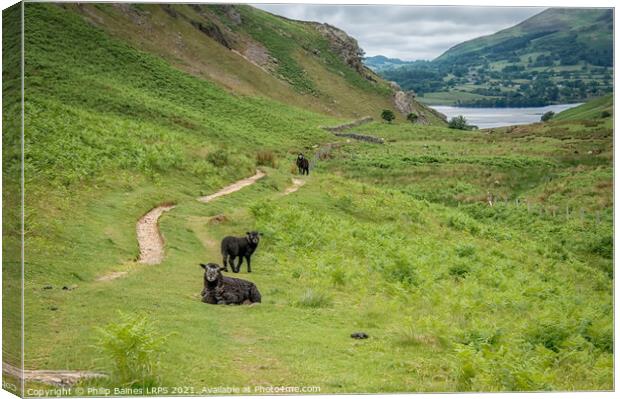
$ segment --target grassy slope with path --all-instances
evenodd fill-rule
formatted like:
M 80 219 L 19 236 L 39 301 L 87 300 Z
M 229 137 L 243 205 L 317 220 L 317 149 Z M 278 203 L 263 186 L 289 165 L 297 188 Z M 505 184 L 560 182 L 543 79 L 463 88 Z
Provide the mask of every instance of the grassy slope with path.
M 611 215 L 611 122 L 555 122 L 518 128 L 509 133 L 457 132 L 440 127 L 373 123 L 354 130 L 388 139 L 384 146 L 353 142 L 332 151 L 333 158 L 321 161 L 295 194 L 281 195 L 290 186 L 291 152 L 337 139 L 318 127 L 342 122 L 262 98 L 232 96 L 211 83 L 179 71 L 162 60 L 113 39 L 59 8 L 39 4 L 28 6 L 29 25 L 27 99 L 27 189 L 31 199 L 27 208 L 26 357 L 27 369 L 76 369 L 111 370 L 111 365 L 95 348 L 97 329 L 118 319 L 117 308 L 128 314 L 146 314 L 162 333 L 170 333 L 158 374 L 167 386 L 321 385 L 322 392 L 591 389 L 612 389 Z M 198 300 L 203 278 L 198 262 L 219 261 L 218 241 L 227 234 L 238 235 L 251 228 L 265 232 L 249 277 L 263 293 L 263 305 L 252 307 L 207 306 Z M 590 211 L 584 221 L 535 216 L 518 209 L 488 208 L 479 197 L 491 186 L 499 196 L 523 196 L 539 203 L 556 196 L 552 203 L 577 201 L 602 212 L 602 222 L 596 224 Z M 135 221 L 153 206 L 170 200 L 178 206 L 161 217 L 160 228 L 166 240 L 166 257 L 160 266 L 136 265 Z M 196 199 L 253 174 L 257 150 L 272 151 L 278 161 L 258 183 L 204 205 Z M 111 271 L 128 271 L 124 277 L 111 281 L 96 281 L 96 277 Z M 372 337 L 361 342 L 348 335 L 360 329 Z M 211 216 L 226 214 L 223 224 L 210 223 Z M 67 292 L 59 287 L 74 284 L 79 288 Z

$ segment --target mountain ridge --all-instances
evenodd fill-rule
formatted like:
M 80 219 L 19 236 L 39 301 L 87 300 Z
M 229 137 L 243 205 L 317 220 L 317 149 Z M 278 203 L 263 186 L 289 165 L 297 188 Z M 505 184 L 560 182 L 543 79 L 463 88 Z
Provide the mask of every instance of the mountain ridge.
M 77 13 L 90 23 L 139 49 L 156 54 L 186 72 L 214 82 L 235 94 L 266 97 L 284 103 L 343 118 L 355 118 L 378 113 L 383 108 L 395 108 L 394 99 L 395 93 L 388 83 L 361 63 L 361 51 L 356 40 L 338 28 L 315 22 L 297 21 L 274 15 L 247 5 L 133 4 L 79 4 L 61 6 L 70 11 Z M 415 103 L 411 106 L 420 114 L 430 114 L 423 105 Z M 429 116 L 435 123 L 440 121 Z
M 421 61 L 378 71 L 385 79 L 396 81 L 404 88 L 417 92 L 420 100 L 430 104 L 476 106 L 538 106 L 570 102 L 580 102 L 609 93 L 612 89 L 613 41 L 613 14 L 611 9 L 550 8 L 511 27 L 492 34 L 469 40 L 452 47 L 432 61 Z

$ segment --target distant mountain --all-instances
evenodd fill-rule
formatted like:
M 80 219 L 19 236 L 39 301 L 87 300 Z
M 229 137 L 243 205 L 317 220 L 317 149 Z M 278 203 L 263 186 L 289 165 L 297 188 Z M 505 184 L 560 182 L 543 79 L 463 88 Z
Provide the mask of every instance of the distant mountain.
M 386 70 L 405 65 L 410 65 L 416 62 L 406 61 L 396 58 L 389 58 L 385 56 L 381 55 L 369 57 L 364 58 L 363 63 L 369 68 L 375 72 Z
M 538 64 L 545 66 L 553 65 L 552 61 L 564 65 L 573 65 L 581 61 L 598 66 L 611 67 L 613 62 L 613 11 L 609 9 L 572 9 L 550 8 L 512 27 L 490 35 L 467 41 L 453 47 L 435 60 L 439 62 L 463 62 L 469 65 L 482 63 L 488 61 L 519 62 L 514 59 L 534 56 L 533 62 L 537 63 L 539 56 L 543 56 Z
M 381 75 L 400 84 L 403 88 L 416 91 L 420 99 L 428 103 L 443 104 L 457 104 L 471 106 L 525 106 L 582 101 L 608 93 L 612 91 L 613 55 L 613 13 L 611 9 L 584 9 L 550 8 L 512 27 L 488 36 L 481 37 L 458 44 L 431 62 L 419 62 L 396 69 L 380 70 Z

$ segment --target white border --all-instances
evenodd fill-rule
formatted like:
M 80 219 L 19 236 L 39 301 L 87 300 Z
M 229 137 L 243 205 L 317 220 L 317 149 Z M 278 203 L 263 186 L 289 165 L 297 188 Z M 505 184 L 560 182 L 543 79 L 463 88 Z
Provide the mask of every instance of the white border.
M 444 1 L 416 0 L 390 0 L 386 1 L 340 0 L 335 1 L 325 0 L 299 0 L 277 1 L 254 0 L 240 1 L 236 0 L 224 1 L 203 0 L 199 1 L 152 1 L 137 0 L 133 1 L 123 1 L 130 3 L 230 3 L 251 4 L 255 3 L 268 4 L 329 4 L 352 5 L 377 4 L 389 5 L 472 6 L 490 6 L 518 7 L 522 6 L 549 7 L 615 7 L 614 1 L 596 0 L 583 1 L 573 0 L 547 0 L 543 2 L 534 0 L 508 1 L 499 2 L 498 0 L 449 0 Z M 428 398 L 434 399 L 464 397 L 468 398 L 479 397 L 491 399 L 500 398 L 528 399 L 541 398 L 557 398 L 561 399 L 586 398 L 612 398 L 616 396 L 614 392 L 555 392 L 551 393 L 471 393 L 445 394 L 406 394 L 372 395 L 373 398 L 381 399 L 410 397 L 423 399 Z M 614 339 L 614 386 L 618 388 L 620 380 L 617 371 L 617 350 L 616 339 Z M 614 28 L 614 67 L 618 65 L 618 43 L 615 39 L 617 33 Z M 4 9 L 16 3 L 16 1 L 6 0 L 0 0 L 1 9 Z M 3 389 L 0 393 L 0 399 L 16 397 Z M 614 167 L 614 200 L 619 189 Z M 363 395 L 337 395 L 341 398 L 356 398 Z M 614 201 L 614 228 L 617 223 L 616 203 Z M 614 153 L 614 162 L 620 154 L 620 150 L 615 146 Z M 614 317 L 614 332 L 618 331 L 618 320 Z M 614 104 L 618 104 L 618 94 L 614 89 Z M 618 283 L 617 278 L 614 284 L 614 310 L 615 308 L 615 292 Z M 23 184 L 23 167 L 22 170 L 22 202 L 24 197 Z M 614 267 L 619 255 L 615 251 L 614 256 Z M 308 398 L 309 394 L 304 396 L 287 396 L 295 398 Z M 617 118 L 614 118 L 614 130 L 618 125 Z M 24 121 L 23 106 L 22 107 L 22 130 Z M 23 130 L 22 132 L 22 163 L 23 161 Z M 277 398 L 277 396 L 262 396 L 262 398 Z M 618 244 L 614 233 L 614 247 Z M 22 279 L 22 306 L 23 304 L 23 277 Z M 22 313 L 22 341 L 23 337 L 23 311 Z M 235 396 L 239 398 L 249 398 L 252 396 Z M 22 78 L 22 105 L 23 103 L 23 82 Z M 71 2 L 62 0 L 54 2 Z M 111 2 L 105 1 L 90 1 L 92 2 Z M 328 395 L 311 395 L 323 397 Z M 24 256 L 22 246 L 22 262 Z M 0 227 L 2 217 L 0 212 Z M 170 395 L 165 398 L 175 398 Z M 614 74 L 614 88 L 616 79 Z M 614 111 L 618 108 L 614 105 Z

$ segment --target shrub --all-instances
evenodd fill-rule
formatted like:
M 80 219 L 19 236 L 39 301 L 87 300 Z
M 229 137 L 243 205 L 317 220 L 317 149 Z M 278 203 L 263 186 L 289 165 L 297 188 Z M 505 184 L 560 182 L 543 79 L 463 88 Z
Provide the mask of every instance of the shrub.
M 543 122 L 549 121 L 550 120 L 554 117 L 555 113 L 552 111 L 548 111 L 542 115 L 540 120 Z
M 467 231 L 474 235 L 480 233 L 481 229 L 478 222 L 469 216 L 462 213 L 456 213 L 449 216 L 448 221 L 448 226 L 461 231 Z
M 590 252 L 601 256 L 608 259 L 613 259 L 613 235 L 606 235 L 602 237 L 597 237 L 590 243 L 589 248 Z
M 499 343 L 501 337 L 503 333 L 501 329 L 494 329 L 490 330 L 467 330 L 462 332 L 458 338 L 458 342 L 464 345 L 467 345 L 473 348 L 477 351 L 479 351 L 485 346 L 492 346 Z
M 382 119 L 383 119 L 389 123 L 391 123 L 395 118 L 395 114 L 390 110 L 384 109 L 381 114 Z
M 320 291 L 316 291 L 312 289 L 307 289 L 302 295 L 296 303 L 296 305 L 301 307 L 316 308 L 328 307 L 331 303 L 331 299 L 327 295 L 326 293 Z
M 413 113 L 409 113 L 407 116 L 407 120 L 412 123 L 416 123 L 419 117 L 417 114 Z
M 470 272 L 470 268 L 467 264 L 463 263 L 458 263 L 456 264 L 451 266 L 448 271 L 450 275 L 458 279 L 459 278 L 464 278 Z
M 216 151 L 212 152 L 207 155 L 207 161 L 214 165 L 214 166 L 221 167 L 228 165 L 230 161 L 228 153 L 224 150 L 221 149 Z
M 410 264 L 408 260 L 405 256 L 401 256 L 396 259 L 391 263 L 384 268 L 383 272 L 388 281 L 399 282 L 406 285 L 417 285 L 419 281 L 417 271 L 414 266 Z
M 532 328 L 527 335 L 527 338 L 530 343 L 535 345 L 538 344 L 542 345 L 546 348 L 558 353 L 562 342 L 571 335 L 567 327 L 557 323 L 558 322 L 547 322 L 545 323 L 539 324 Z
M 113 378 L 117 380 L 120 385 L 139 387 L 151 387 L 159 384 L 156 369 L 158 365 L 162 346 L 167 341 L 167 336 L 158 335 L 146 316 L 131 316 L 120 313 L 119 321 L 109 324 L 100 330 L 101 336 L 98 342 L 99 349 L 112 360 L 114 367 Z
M 611 113 L 608 111 L 602 111 L 601 116 L 601 118 L 607 118 L 611 116 Z
M 467 121 L 465 117 L 461 115 L 454 117 L 449 121 L 449 123 L 448 127 L 452 129 L 466 130 L 467 125 Z
M 266 150 L 262 151 L 258 151 L 256 155 L 256 164 L 259 166 L 268 166 L 273 168 L 277 168 L 277 163 L 275 154 L 272 151 Z
M 589 324 L 585 330 L 582 335 L 586 340 L 591 342 L 596 348 L 609 353 L 613 353 L 613 325 L 605 321 L 600 321 Z
M 470 244 L 465 244 L 456 248 L 456 254 L 460 257 L 472 257 L 474 256 L 476 252 L 476 248 L 474 245 Z
M 191 165 L 191 170 L 190 168 L 191 173 L 197 176 L 204 177 L 209 176 L 214 173 L 214 168 L 212 164 L 204 160 L 199 160 Z

